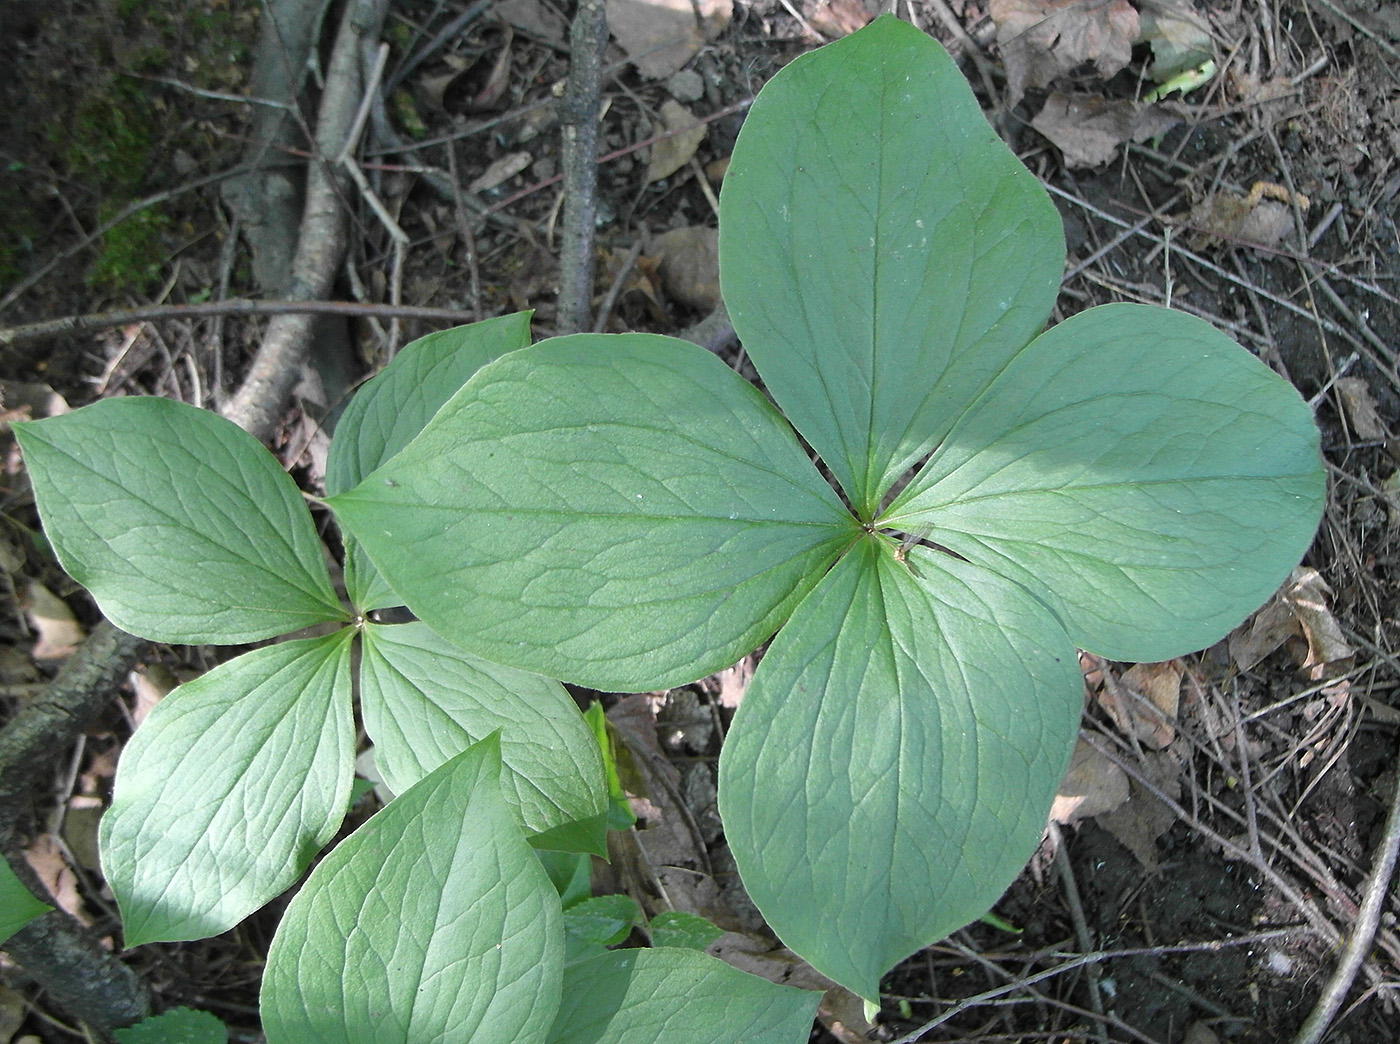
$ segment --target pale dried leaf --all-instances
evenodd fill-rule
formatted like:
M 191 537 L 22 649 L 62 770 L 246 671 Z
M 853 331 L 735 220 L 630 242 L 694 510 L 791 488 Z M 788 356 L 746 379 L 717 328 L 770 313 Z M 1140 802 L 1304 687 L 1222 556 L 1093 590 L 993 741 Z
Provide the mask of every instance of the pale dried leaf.
M 1109 101 L 1099 95 L 1081 94 L 1065 94 L 1056 92 L 1048 97 L 1041 111 L 1032 121 L 1032 126 L 1060 149 L 1067 167 L 1080 168 L 1099 166 L 1114 160 L 1120 145 L 1128 141 L 1142 141 L 1163 133 L 1179 121 L 1177 117 L 1156 105 L 1143 105 L 1126 100 Z
M 132 710 L 133 725 L 139 727 L 154 707 L 180 683 L 172 670 L 163 664 L 156 662 L 147 666 L 142 670 L 130 672 L 129 679 L 136 697 Z
M 658 272 L 664 292 L 672 299 L 700 311 L 710 312 L 721 303 L 718 257 L 718 234 L 716 229 L 702 226 L 692 226 L 673 230 L 656 237 L 649 252 L 659 259 Z
M 497 187 L 528 168 L 534 162 L 530 152 L 518 151 L 505 154 L 492 163 L 482 174 L 469 185 L 469 192 L 478 193 Z
M 1199 1021 L 1189 1024 L 1181 1044 L 1220 1044 L 1220 1039 L 1206 1023 Z
M 1276 200 L 1254 198 L 1222 190 L 1194 206 L 1186 221 L 1199 234 L 1195 238 L 1202 245 L 1210 245 L 1213 241 L 1273 248 L 1294 235 L 1295 223 L 1291 206 Z
M 1231 633 L 1228 640 L 1228 648 L 1232 660 L 1240 671 L 1250 670 L 1291 638 L 1302 634 L 1301 625 L 1280 591 L 1263 607 Z
M 812 27 L 825 36 L 833 39 L 850 35 L 871 21 L 872 15 L 860 0 L 819 0 L 816 8 L 807 18 Z
M 1125 771 L 1081 738 L 1076 746 L 1069 769 L 1053 802 L 1050 817 L 1056 821 L 1067 825 L 1117 808 L 1129 799 L 1129 781 Z
M 1346 639 L 1328 605 L 1329 587 L 1316 570 L 1301 566 L 1295 569 L 1285 589 L 1285 598 L 1299 621 L 1307 646 L 1307 658 L 1300 664 L 1313 680 L 1320 680 L 1329 674 L 1328 668 L 1334 666 L 1348 666 L 1355 652 Z
M 644 76 L 654 79 L 665 79 L 683 67 L 710 41 L 716 38 L 728 25 L 732 17 L 732 0 L 607 0 L 607 22 L 612 35 L 627 53 L 634 58 L 636 67 Z
M 708 130 L 706 125 L 698 124 L 695 116 L 683 105 L 673 99 L 668 99 L 659 107 L 666 129 L 671 135 L 656 142 L 651 148 L 651 154 L 645 182 L 650 183 L 670 176 L 687 164 L 705 138 Z
M 98 825 L 104 811 L 102 799 L 88 795 L 75 795 L 69 799 L 62 825 L 62 837 L 70 853 L 78 865 L 91 872 L 98 872 L 100 868 L 98 849 Z
M 1184 669 L 1180 660 L 1158 663 L 1142 663 L 1134 665 L 1120 678 L 1120 684 L 1142 698 L 1131 702 L 1131 713 L 1135 719 L 1136 734 L 1141 742 L 1157 749 L 1165 748 L 1175 737 L 1175 724 L 1178 712 L 1181 685 Z
M 70 412 L 71 408 L 63 397 L 46 384 L 0 379 L 0 423 L 6 424 L 14 419 L 20 421 L 45 418 Z
M 26 859 L 49 893 L 48 897 L 40 897 L 86 924 L 91 924 L 77 887 L 77 877 L 69 865 L 64 855 L 62 842 L 52 834 L 44 833 L 35 838 L 25 852 Z
M 1360 377 L 1340 377 L 1335 383 L 1339 397 L 1356 436 L 1369 441 L 1389 439 L 1390 434 L 1373 398 L 1367 381 Z
M 1100 76 L 1108 78 L 1129 64 L 1133 43 L 1139 37 L 1140 25 L 1137 11 L 1125 0 L 990 0 L 987 10 L 997 26 L 997 40 L 1007 72 L 1009 105 L 1015 105 L 1027 89 L 1044 87 L 1085 62 L 1093 62 Z
M 60 659 L 69 656 L 84 639 L 85 631 L 66 604 L 42 585 L 36 582 L 29 585 L 25 598 L 26 615 L 38 638 L 30 654 L 37 660 Z

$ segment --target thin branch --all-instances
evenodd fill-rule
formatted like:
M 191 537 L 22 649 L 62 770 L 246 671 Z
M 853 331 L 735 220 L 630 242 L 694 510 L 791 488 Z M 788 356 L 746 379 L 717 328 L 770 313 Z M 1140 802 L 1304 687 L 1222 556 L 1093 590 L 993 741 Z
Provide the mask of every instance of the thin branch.
M 604 52 L 608 36 L 605 0 L 582 0 L 572 23 L 570 72 L 565 94 L 558 107 L 562 133 L 562 160 L 565 199 L 560 268 L 560 289 L 555 330 L 562 335 L 589 330 L 595 266 L 594 248 L 595 238 L 597 164 L 597 133 Z
M 253 316 L 274 316 L 292 314 L 323 314 L 359 317 L 414 319 L 460 324 L 466 317 L 458 310 L 432 307 L 322 300 L 289 301 L 236 299 L 190 304 L 155 305 L 65 317 L 19 326 L 0 329 L 0 347 L 8 347 L 46 340 L 65 335 L 109 328 L 136 322 L 165 321 L 187 321 L 204 317 Z

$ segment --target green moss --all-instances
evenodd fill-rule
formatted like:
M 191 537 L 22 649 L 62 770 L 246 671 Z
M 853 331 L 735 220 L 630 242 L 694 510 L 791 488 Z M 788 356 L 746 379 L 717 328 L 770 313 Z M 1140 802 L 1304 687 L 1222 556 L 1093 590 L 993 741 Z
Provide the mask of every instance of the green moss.
M 86 282 L 92 288 L 109 292 L 139 294 L 149 289 L 159 279 L 166 252 L 161 233 L 171 225 L 170 217 L 158 208 L 149 208 L 139 212 L 109 230 L 104 236 L 100 256 L 87 275 Z M 124 203 L 109 202 L 102 205 L 100 216 L 104 224 L 121 210 Z

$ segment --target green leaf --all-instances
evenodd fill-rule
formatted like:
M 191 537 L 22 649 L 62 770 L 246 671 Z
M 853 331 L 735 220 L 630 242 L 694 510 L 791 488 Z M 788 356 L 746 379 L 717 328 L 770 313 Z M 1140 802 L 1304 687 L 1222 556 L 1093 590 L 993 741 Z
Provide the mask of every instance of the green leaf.
M 559 1004 L 563 947 L 562 917 L 557 894 L 499 793 L 499 744 L 490 737 L 440 767 L 372 818 L 319 864 L 286 911 L 269 952 L 261 996 L 263 1025 L 269 1044 L 417 1044 L 430 1041 L 530 1044 L 544 1040 Z
M 678 684 L 725 667 L 769 636 L 824 569 L 859 531 L 803 451 L 790 428 L 757 391 L 704 349 L 671 338 L 636 334 L 560 337 L 505 356 L 480 370 L 406 449 L 353 490 L 330 499 L 334 511 L 419 618 L 475 655 L 603 690 L 636 691 Z
M 635 923 L 642 921 L 641 912 L 635 900 L 626 895 L 613 894 L 582 899 L 564 911 L 564 925 L 566 933 L 587 942 L 606 947 L 619 944 L 626 939 Z
M 891 482 L 935 447 L 958 413 L 1045 323 L 1058 290 L 1065 255 L 1060 217 L 1037 181 L 992 132 L 957 66 L 924 31 L 886 17 L 857 33 L 795 60 L 763 87 L 738 138 L 720 199 L 721 288 L 735 327 L 776 402 L 827 463 L 863 519 L 870 519 Z
M 521 312 L 430 334 L 406 345 L 385 368 L 358 391 L 338 421 L 327 459 L 326 486 L 329 494 L 348 491 L 405 447 L 478 369 L 506 353 L 530 345 L 530 312 Z
M 602 755 L 608 794 L 607 827 L 611 830 L 626 830 L 635 825 L 637 819 L 621 782 L 617 759 L 617 746 L 620 742 L 608 722 L 602 702 L 594 701 L 584 713 L 585 722 L 592 732 Z
M 98 830 L 103 869 L 121 908 L 127 945 L 208 937 L 225 931 L 293 884 L 340 826 L 350 796 L 355 737 L 351 703 L 351 629 L 320 638 L 297 640 L 250 651 L 179 687 L 157 705 L 124 750 L 119 764 L 112 803 Z
M 499 730 L 504 770 L 500 784 L 508 804 L 516 809 L 526 831 L 540 832 L 601 815 L 606 809 L 604 770 L 598 746 L 572 698 L 557 681 L 484 661 L 461 651 L 420 622 L 400 625 L 365 625 L 361 669 L 361 703 L 365 727 L 375 745 L 376 764 L 386 784 L 398 794 L 487 735 Z M 590 851 L 602 846 L 601 830 L 598 837 Z
M 564 973 L 564 1000 L 548 1039 L 551 1044 L 661 1044 L 802 1044 L 808 1039 L 821 994 L 771 983 L 694 950 L 657 948 L 613 951 L 567 967 Z
M 884 540 L 871 539 L 843 559 L 801 605 L 768 650 L 744 698 L 721 753 L 719 799 L 726 834 L 747 891 L 783 941 L 836 981 L 869 999 L 877 998 L 881 975 L 892 965 L 984 913 L 1012 881 L 1039 841 L 1053 795 L 1067 767 L 1082 707 L 1083 684 L 1075 651 L 1051 612 L 1022 589 L 977 566 L 916 546 L 904 565 Z
M 536 854 L 559 895 L 562 906 L 565 910 L 590 896 L 592 891 L 592 865 L 590 857 L 585 854 L 543 850 L 536 850 Z
M 327 461 L 326 490 L 332 495 L 351 489 L 410 442 L 440 408 L 481 366 L 507 352 L 530 344 L 530 312 L 522 312 L 427 335 L 410 343 L 377 375 L 357 392 L 336 426 Z M 397 604 L 391 591 L 353 538 L 346 541 L 346 587 L 353 605 L 362 611 Z
M 145 1019 L 128 1028 L 114 1030 L 113 1035 L 118 1044 L 228 1044 L 228 1030 L 224 1023 L 211 1012 L 181 1007 Z
M 1325 479 L 1312 412 L 1293 388 L 1223 334 L 1195 317 L 1154 307 L 1123 304 L 1090 309 L 1044 333 L 1008 365 L 988 392 L 959 420 L 927 465 L 887 512 L 888 522 L 904 530 L 932 525 L 931 539 L 1021 584 L 1057 612 L 1076 645 L 1115 659 L 1159 662 L 1215 643 L 1272 594 L 1307 550 L 1325 504 Z
M 694 914 L 682 911 L 664 911 L 651 920 L 649 927 L 654 947 L 676 947 L 703 951 L 724 935 L 723 930 L 705 918 Z
M 92 593 L 105 615 L 117 626 L 149 639 L 167 642 L 237 644 L 268 638 L 322 622 L 345 619 L 325 566 L 321 543 L 296 485 L 261 443 L 228 420 L 192 406 L 159 398 L 107 399 L 62 416 L 15 426 L 46 532 L 63 567 Z
M 19 879 L 7 860 L 0 855 L 0 943 L 4 942 L 27 924 L 54 908 L 35 897 Z

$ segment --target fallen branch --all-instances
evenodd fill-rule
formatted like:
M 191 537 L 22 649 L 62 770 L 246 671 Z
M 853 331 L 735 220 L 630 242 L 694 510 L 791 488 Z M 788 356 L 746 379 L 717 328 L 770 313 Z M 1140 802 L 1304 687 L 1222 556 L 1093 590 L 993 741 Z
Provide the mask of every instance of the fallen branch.
M 463 312 L 445 308 L 323 300 L 266 300 L 229 299 L 216 302 L 156 305 L 71 316 L 7 328 L 0 328 L 0 347 L 9 347 L 46 340 L 65 335 L 116 327 L 136 322 L 189 320 L 215 316 L 272 316 L 296 314 L 413 319 L 459 323 L 467 319 Z

